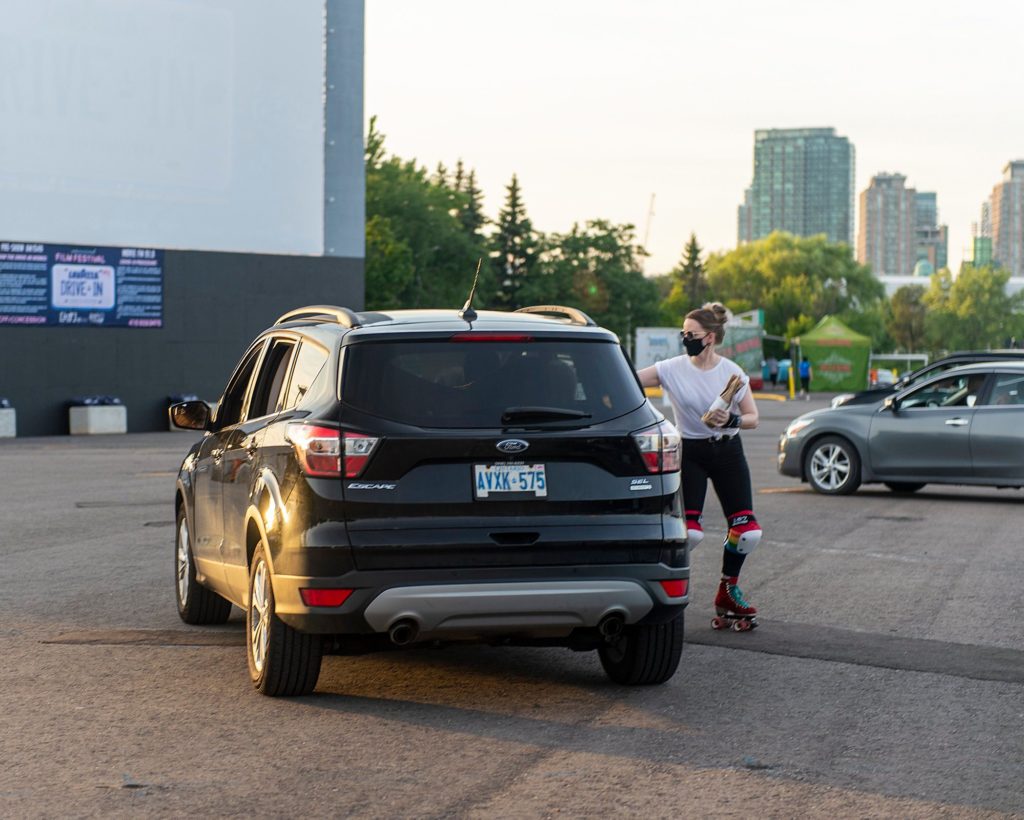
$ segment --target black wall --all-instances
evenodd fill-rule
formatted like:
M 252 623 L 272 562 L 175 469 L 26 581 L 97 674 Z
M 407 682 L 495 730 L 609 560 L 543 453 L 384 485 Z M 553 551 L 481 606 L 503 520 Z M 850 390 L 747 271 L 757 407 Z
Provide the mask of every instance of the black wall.
M 119 396 L 126 406 L 129 432 L 167 430 L 167 395 L 192 393 L 210 401 L 218 398 L 232 369 L 253 337 L 286 311 L 309 304 L 334 304 L 362 310 L 364 295 L 362 259 L 168 251 L 164 255 L 164 327 L 157 329 L 85 327 L 30 327 L 0 326 L 0 396 L 10 399 L 17 412 L 18 436 L 64 434 L 68 432 L 67 402 L 74 396 L 99 394 Z

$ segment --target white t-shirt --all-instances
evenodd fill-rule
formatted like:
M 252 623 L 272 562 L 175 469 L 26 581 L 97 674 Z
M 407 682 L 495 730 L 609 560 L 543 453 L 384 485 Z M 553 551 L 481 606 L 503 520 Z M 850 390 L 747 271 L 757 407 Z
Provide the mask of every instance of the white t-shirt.
M 701 370 L 692 364 L 689 356 L 681 355 L 673 358 L 657 362 L 655 366 L 662 386 L 668 395 L 676 416 L 676 425 L 685 440 L 738 435 L 738 428 L 712 428 L 701 421 L 701 417 L 725 388 L 731 375 L 736 374 L 743 379 L 744 385 L 736 394 L 729 408 L 730 413 L 739 413 L 738 404 L 749 391 L 749 379 L 738 365 L 723 356 L 711 370 Z

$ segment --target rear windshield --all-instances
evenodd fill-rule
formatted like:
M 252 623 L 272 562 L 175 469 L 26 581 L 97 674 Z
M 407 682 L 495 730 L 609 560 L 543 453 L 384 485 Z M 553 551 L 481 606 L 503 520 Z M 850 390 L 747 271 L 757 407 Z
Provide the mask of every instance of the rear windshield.
M 502 414 L 511 408 L 540 407 L 588 413 L 587 424 L 610 420 L 638 408 L 646 400 L 619 345 L 608 342 L 585 342 L 556 339 L 521 342 L 455 342 L 445 339 L 362 343 L 347 347 L 341 399 L 358 410 L 399 422 L 428 427 L 500 427 Z M 566 423 L 555 419 L 552 424 Z

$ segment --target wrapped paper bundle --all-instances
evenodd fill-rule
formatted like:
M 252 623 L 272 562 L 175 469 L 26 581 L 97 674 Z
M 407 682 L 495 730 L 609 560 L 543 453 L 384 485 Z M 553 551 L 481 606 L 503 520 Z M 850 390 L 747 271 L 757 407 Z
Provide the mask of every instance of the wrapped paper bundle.
M 702 417 L 702 421 L 706 424 L 710 424 L 709 419 L 711 413 L 718 409 L 728 410 L 735 396 L 743 386 L 744 382 L 740 376 L 733 374 L 730 377 L 725 387 L 718 398 L 717 397 Z

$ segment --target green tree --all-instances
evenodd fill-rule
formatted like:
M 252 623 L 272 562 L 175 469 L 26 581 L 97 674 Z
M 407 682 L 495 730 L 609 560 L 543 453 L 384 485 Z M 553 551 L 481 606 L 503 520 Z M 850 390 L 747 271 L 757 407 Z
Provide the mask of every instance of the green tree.
M 891 309 L 887 328 L 890 336 L 897 345 L 909 352 L 919 352 L 925 343 L 925 331 L 927 308 L 924 299 L 927 288 L 923 285 L 906 285 L 895 291 L 890 301 Z
M 496 220 L 496 231 L 491 240 L 491 253 L 492 267 L 496 281 L 494 301 L 498 307 L 514 310 L 529 303 L 522 292 L 531 274 L 535 273 L 540 251 L 540 238 L 527 215 L 517 177 L 514 173 L 506 190 L 505 203 Z
M 634 226 L 627 224 L 614 224 L 605 220 L 589 220 L 582 227 L 575 223 L 569 232 L 550 236 L 546 245 L 542 274 L 529 283 L 531 288 L 538 287 L 542 289 L 531 293 L 540 302 L 555 302 L 578 307 L 592 317 L 597 323 L 614 331 L 625 341 L 631 339 L 636 327 L 657 324 L 660 314 L 658 289 L 655 282 L 644 277 L 639 262 L 642 255 L 636 243 Z
M 454 179 L 455 189 L 463 198 L 458 212 L 458 217 L 465 229 L 470 235 L 479 236 L 483 228 L 488 222 L 483 210 L 483 194 L 477 185 L 475 171 L 471 170 L 463 177 L 461 173 L 463 161 L 459 160 L 456 175 Z
M 478 259 L 486 255 L 484 237 L 467 229 L 459 217 L 460 210 L 467 205 L 467 195 L 447 186 L 448 173 L 440 166 L 433 181 L 426 169 L 411 161 L 387 155 L 384 136 L 378 130 L 372 118 L 366 144 L 367 289 L 366 302 L 369 307 L 460 307 L 469 292 Z M 483 276 L 479 290 L 482 300 L 492 285 Z M 393 263 L 399 267 L 393 271 L 389 269 Z
M 865 265 L 857 264 L 848 245 L 829 243 L 825 236 L 803 237 L 777 232 L 765 238 L 745 244 L 732 251 L 711 255 L 705 263 L 710 294 L 737 312 L 757 308 L 764 309 L 766 332 L 777 335 L 797 335 L 787 332 L 787 326 L 802 327 L 809 319 L 812 325 L 828 314 L 870 327 L 872 335 L 881 334 L 880 342 L 884 342 L 883 306 L 885 298 L 884 287 Z
M 684 315 L 691 310 L 698 308 L 708 300 L 708 283 L 704 265 L 700 257 L 703 249 L 699 246 L 695 233 L 691 232 L 690 237 L 684 249 L 683 257 L 669 275 L 672 281 L 672 285 L 669 295 L 663 303 L 663 318 L 669 325 L 681 325 Z
M 401 296 L 411 283 L 414 273 L 412 252 L 406 243 L 397 237 L 388 218 L 378 214 L 368 218 L 366 225 L 365 291 L 367 295 L 367 302 L 379 309 L 402 308 Z
M 1010 276 L 1008 271 L 990 266 L 965 265 L 955 279 L 947 269 L 933 275 L 930 286 L 923 299 L 928 309 L 926 320 L 926 333 L 933 350 L 986 349 L 1001 346 L 1008 338 L 1020 330 L 1024 308 L 1024 293 L 1008 297 L 1006 289 Z

